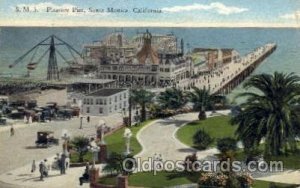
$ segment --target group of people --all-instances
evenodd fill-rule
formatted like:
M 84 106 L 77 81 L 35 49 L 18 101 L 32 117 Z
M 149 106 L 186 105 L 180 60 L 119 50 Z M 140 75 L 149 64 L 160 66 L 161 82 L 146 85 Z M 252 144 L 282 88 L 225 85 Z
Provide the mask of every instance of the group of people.
M 29 124 L 31 124 L 33 121 L 31 114 L 28 118 L 25 114 L 24 119 L 24 123 Z
M 48 164 L 47 159 L 45 159 L 39 163 L 39 164 L 38 168 L 39 166 L 40 180 L 43 181 L 45 176 L 46 177 L 47 177 L 49 173 L 52 169 L 55 169 L 60 171 L 60 174 L 66 174 L 66 169 L 68 169 L 70 164 L 70 162 L 69 157 L 65 154 L 64 153 L 60 155 L 58 153 L 57 156 L 56 155 L 55 160 L 52 165 Z M 31 171 L 33 174 L 36 170 L 36 163 L 34 159 L 33 161 Z

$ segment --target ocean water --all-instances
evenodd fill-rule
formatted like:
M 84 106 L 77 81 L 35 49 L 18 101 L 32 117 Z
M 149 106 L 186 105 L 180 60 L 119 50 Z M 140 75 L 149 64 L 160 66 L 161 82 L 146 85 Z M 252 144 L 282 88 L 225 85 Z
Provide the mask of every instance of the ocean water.
M 211 28 L 148 28 L 150 32 L 160 34 L 166 34 L 173 33 L 179 38 L 183 38 L 185 43 L 185 49 L 191 49 L 196 47 L 219 48 L 234 48 L 242 55 L 252 51 L 255 48 L 263 45 L 269 42 L 275 42 L 278 46 L 277 50 L 268 58 L 255 70 L 254 74 L 265 72 L 270 73 L 277 71 L 289 73 L 294 72 L 300 76 L 300 28 Z M 64 40 L 80 52 L 84 44 L 102 40 L 104 36 L 118 29 L 112 28 L 56 28 L 4 27 L 0 29 L 0 74 L 26 74 L 26 64 L 31 61 L 32 57 L 28 57 L 24 62 L 19 64 L 12 69 L 7 67 L 32 47 L 43 39 L 53 34 Z M 38 77 L 45 77 L 47 68 L 46 57 L 31 75 Z M 134 36 L 137 32 L 143 32 L 147 28 L 123 28 L 124 34 L 130 38 Z M 67 50 L 61 47 L 60 51 L 65 54 L 66 58 L 72 57 Z M 38 58 L 38 54 L 42 54 L 44 49 L 40 48 L 36 53 L 37 54 L 32 61 Z M 233 95 L 241 91 L 241 86 L 233 91 Z M 58 67 L 67 66 L 63 63 L 59 63 Z

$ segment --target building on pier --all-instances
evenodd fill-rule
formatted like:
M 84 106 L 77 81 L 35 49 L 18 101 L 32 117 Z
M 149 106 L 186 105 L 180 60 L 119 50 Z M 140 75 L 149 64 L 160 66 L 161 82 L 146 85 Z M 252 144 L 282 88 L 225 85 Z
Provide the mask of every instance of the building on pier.
M 201 74 L 205 73 L 210 72 L 216 69 L 221 68 L 225 65 L 232 62 L 239 62 L 241 59 L 239 54 L 236 50 L 229 48 L 214 49 L 208 48 L 195 48 L 192 53 L 194 57 L 197 57 L 203 60 L 199 62 L 199 60 L 195 62 L 196 66 L 195 70 L 196 74 Z
M 111 58 L 103 59 L 100 63 L 98 71 L 98 78 L 103 79 L 112 79 L 117 81 L 118 85 L 124 87 L 129 85 L 133 85 L 141 87 L 160 87 L 173 86 L 180 82 L 181 80 L 189 78 L 192 74 L 193 64 L 191 58 L 183 55 L 183 41 L 181 42 L 181 46 L 180 50 L 174 50 L 158 51 L 152 44 L 153 37 L 151 33 L 147 31 L 143 35 L 143 44 L 140 48 L 136 48 L 137 50 L 134 56 L 131 55 L 126 57 L 121 55 L 114 59 Z

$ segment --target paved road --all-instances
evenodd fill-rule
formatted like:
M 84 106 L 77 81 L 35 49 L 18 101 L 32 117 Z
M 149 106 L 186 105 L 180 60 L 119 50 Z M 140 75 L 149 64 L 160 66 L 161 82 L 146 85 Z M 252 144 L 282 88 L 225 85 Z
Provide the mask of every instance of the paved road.
M 67 129 L 71 134 L 71 136 L 82 135 L 95 135 L 95 127 L 100 119 L 106 119 L 106 125 L 115 126 L 121 123 L 121 117 L 118 115 L 114 115 L 116 116 L 102 118 L 92 117 L 90 123 L 84 121 L 83 129 L 79 129 L 80 122 L 79 118 L 75 118 L 67 121 L 53 121 L 49 123 L 45 123 L 30 125 L 15 125 L 15 135 L 10 138 L 9 132 L 6 127 L 1 127 L 2 131 L 0 131 L 0 167 L 0 174 L 4 173 L 25 165 L 29 163 L 34 159 L 38 161 L 48 157 L 53 156 L 57 153 L 62 151 L 62 147 L 61 142 L 59 146 L 55 146 L 45 149 L 37 149 L 35 146 L 36 135 L 37 131 L 45 130 L 49 130 L 54 131 L 54 136 L 58 138 L 62 137 L 62 130 Z
M 147 126 L 138 133 L 137 137 L 139 141 L 143 147 L 143 151 L 136 156 L 141 158 L 143 160 L 150 158 L 148 157 L 153 157 L 155 153 L 158 154 L 162 154 L 163 160 L 184 160 L 186 156 L 191 154 L 197 151 L 195 149 L 185 145 L 179 141 L 175 138 L 175 134 L 178 129 L 179 128 L 187 123 L 197 119 L 197 113 L 190 113 L 186 114 L 182 114 L 174 116 L 174 118 L 161 119 L 152 124 Z M 197 155 L 199 159 L 208 158 L 206 157 L 210 158 L 219 151 L 216 149 L 209 149 L 204 151 L 198 151 Z

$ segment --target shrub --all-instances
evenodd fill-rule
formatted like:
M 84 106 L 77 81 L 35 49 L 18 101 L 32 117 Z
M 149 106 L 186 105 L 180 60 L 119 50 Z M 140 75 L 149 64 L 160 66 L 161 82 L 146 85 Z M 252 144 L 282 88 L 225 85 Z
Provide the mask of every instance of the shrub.
M 201 129 L 199 130 L 194 134 L 193 138 L 193 142 L 196 147 L 201 150 L 203 150 L 207 148 L 213 141 L 214 139 L 210 137 L 211 136 L 202 129 L 201 131 Z
M 230 188 L 239 188 L 250 187 L 252 184 L 253 186 L 253 178 L 248 174 L 223 173 L 221 172 L 216 173 L 214 172 L 202 172 L 198 181 L 198 186 L 201 188 L 215 187 Z
M 234 138 L 228 137 L 224 137 L 226 138 L 222 138 L 217 141 L 217 148 L 221 153 L 225 153 L 229 151 L 236 151 L 237 149 L 237 142 Z

